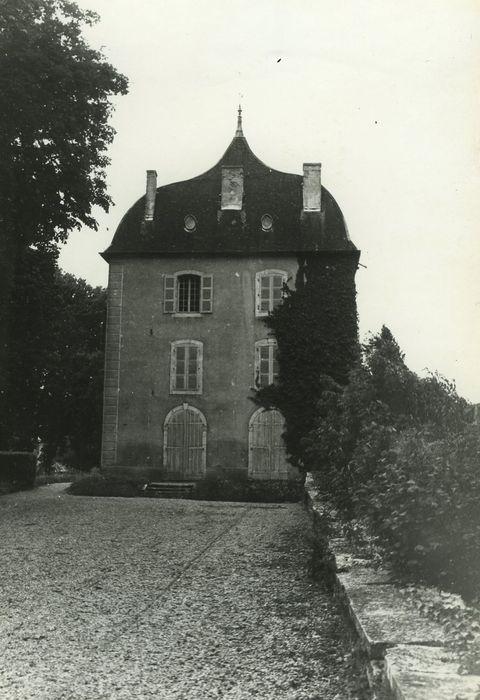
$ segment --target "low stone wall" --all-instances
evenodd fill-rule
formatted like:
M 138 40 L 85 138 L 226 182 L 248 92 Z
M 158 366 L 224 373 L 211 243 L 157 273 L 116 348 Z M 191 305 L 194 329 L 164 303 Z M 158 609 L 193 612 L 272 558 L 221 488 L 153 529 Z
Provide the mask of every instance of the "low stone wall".
M 306 506 L 312 518 L 315 536 L 323 552 L 323 561 L 331 572 L 335 594 L 343 603 L 358 635 L 359 643 L 367 657 L 368 673 L 374 698 L 392 697 L 396 700 L 476 700 L 480 695 L 480 676 L 462 676 L 457 673 L 458 665 L 452 653 L 445 648 L 445 637 L 443 628 L 440 624 L 420 616 L 418 612 L 401 594 L 394 576 L 388 570 L 373 568 L 368 560 L 356 559 L 344 538 L 326 538 L 327 526 L 326 519 L 322 512 L 322 505 L 311 480 L 306 481 Z

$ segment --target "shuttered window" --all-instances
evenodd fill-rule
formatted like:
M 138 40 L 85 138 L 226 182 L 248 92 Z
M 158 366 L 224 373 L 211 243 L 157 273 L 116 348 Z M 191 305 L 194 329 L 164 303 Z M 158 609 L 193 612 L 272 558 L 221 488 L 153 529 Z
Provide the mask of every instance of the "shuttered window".
M 255 343 L 255 374 L 254 383 L 256 388 L 261 388 L 277 382 L 278 376 L 277 342 L 273 339 L 264 339 Z
M 201 291 L 201 304 L 200 309 L 202 313 L 208 313 L 212 312 L 213 304 L 213 276 L 202 276 Z
M 176 280 L 174 276 L 165 276 L 164 281 L 164 313 L 174 313 L 176 309 L 175 306 L 175 299 L 176 295 L 175 292 Z
M 281 301 L 283 294 L 283 286 L 287 280 L 287 272 L 276 270 L 264 270 L 256 274 L 256 316 L 267 316 Z
M 195 272 L 180 272 L 173 275 L 166 275 L 164 279 L 164 313 L 178 313 L 187 314 L 210 313 L 213 311 L 213 277 L 210 275 L 205 275 Z
M 188 275 L 179 275 L 177 278 L 178 300 L 178 313 L 195 313 L 200 311 L 200 301 L 201 277 L 198 275 L 186 274 Z
M 200 341 L 190 340 L 179 340 L 171 343 L 171 361 L 170 384 L 170 393 L 175 394 L 202 394 L 203 355 L 203 345 Z

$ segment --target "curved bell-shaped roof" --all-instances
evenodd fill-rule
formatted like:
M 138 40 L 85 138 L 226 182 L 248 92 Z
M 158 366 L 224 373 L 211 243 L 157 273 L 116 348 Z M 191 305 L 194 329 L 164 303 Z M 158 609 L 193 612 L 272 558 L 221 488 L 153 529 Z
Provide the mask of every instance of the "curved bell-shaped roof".
M 350 240 L 342 212 L 332 195 L 322 186 L 321 193 L 321 212 L 303 212 L 302 175 L 285 173 L 272 169 L 259 160 L 251 150 L 243 134 L 239 118 L 239 126 L 231 143 L 218 163 L 205 173 L 191 179 L 159 187 L 156 191 L 153 220 L 145 220 L 145 196 L 139 199 L 127 212 L 119 224 L 111 244 L 103 255 L 107 260 L 117 254 L 159 255 L 168 254 L 236 254 L 299 253 L 311 251 L 350 251 L 357 250 Z M 243 197 L 240 209 L 221 209 L 222 173 L 224 168 L 234 166 L 243 170 Z M 262 219 L 266 214 L 271 217 L 272 225 L 268 227 L 262 226 Z M 185 217 L 193 217 L 194 227 L 185 225 Z

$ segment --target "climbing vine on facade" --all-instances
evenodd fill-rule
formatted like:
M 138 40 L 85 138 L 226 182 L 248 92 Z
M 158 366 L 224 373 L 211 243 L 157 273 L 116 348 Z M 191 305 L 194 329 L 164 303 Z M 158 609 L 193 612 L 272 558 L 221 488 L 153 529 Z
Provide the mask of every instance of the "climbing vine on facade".
M 317 403 L 330 380 L 343 386 L 348 380 L 349 373 L 358 358 L 359 351 L 355 285 L 354 277 L 357 266 L 357 256 L 355 252 L 311 255 L 300 261 L 295 291 L 286 287 L 283 301 L 266 319 L 266 324 L 277 341 L 278 348 L 279 374 L 277 382 L 256 392 L 255 402 L 266 407 L 276 406 L 284 415 L 286 422 L 285 440 L 288 452 L 293 463 L 300 467 L 306 462 L 303 441 L 314 427 Z

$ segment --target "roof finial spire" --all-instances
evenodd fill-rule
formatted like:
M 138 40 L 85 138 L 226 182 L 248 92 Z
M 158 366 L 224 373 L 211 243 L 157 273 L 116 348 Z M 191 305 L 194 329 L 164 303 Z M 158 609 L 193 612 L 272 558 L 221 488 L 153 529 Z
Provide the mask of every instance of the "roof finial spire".
M 237 125 L 237 129 L 235 135 L 235 137 L 243 137 L 242 124 L 242 111 L 241 104 L 239 104 L 238 110 Z

